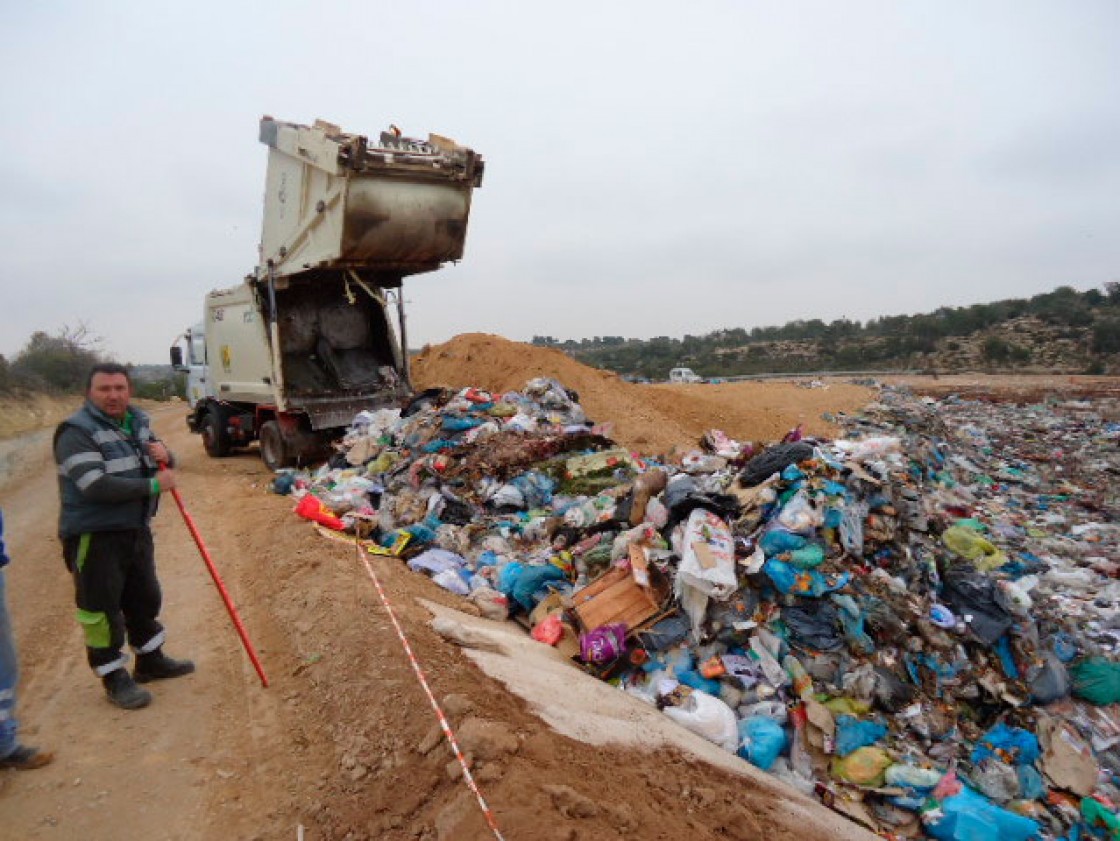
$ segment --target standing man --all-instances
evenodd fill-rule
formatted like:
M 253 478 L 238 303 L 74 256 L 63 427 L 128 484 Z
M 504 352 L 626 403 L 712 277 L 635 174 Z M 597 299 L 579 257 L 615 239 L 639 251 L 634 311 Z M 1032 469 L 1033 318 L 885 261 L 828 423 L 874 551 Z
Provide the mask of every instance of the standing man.
M 18 680 L 18 659 L 6 604 L 4 568 L 10 562 L 3 543 L 3 519 L 0 511 L 0 768 L 32 769 L 42 767 L 52 761 L 52 754 L 20 743 L 18 737 L 18 724 L 15 717 L 16 697 L 16 688 Z
M 157 508 L 160 494 L 176 486 L 174 473 L 159 466 L 173 464 L 170 452 L 151 432 L 148 415 L 130 404 L 131 382 L 126 367 L 113 363 L 100 363 L 92 367 L 87 383 L 87 401 L 81 409 L 56 428 L 53 450 L 59 473 L 61 507 L 59 530 L 65 562 L 75 581 L 78 622 L 83 626 L 89 665 L 102 680 L 109 700 L 123 709 L 137 709 L 149 705 L 152 695 L 137 683 L 186 675 L 195 670 L 192 661 L 172 659 L 162 652 L 165 635 L 158 618 L 161 606 L 161 591 L 156 572 L 150 521 Z M 132 676 L 126 669 L 128 658 L 122 651 L 126 636 L 137 657 Z

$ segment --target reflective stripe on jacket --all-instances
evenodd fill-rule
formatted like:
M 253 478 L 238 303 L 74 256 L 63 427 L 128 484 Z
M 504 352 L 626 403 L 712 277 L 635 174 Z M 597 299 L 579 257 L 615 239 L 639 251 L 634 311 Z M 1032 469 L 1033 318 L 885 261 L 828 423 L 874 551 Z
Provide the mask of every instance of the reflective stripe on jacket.
M 157 508 L 158 494 L 151 493 L 151 477 L 156 475 L 158 467 L 148 454 L 146 445 L 154 440 L 146 413 L 131 406 L 131 434 L 126 433 L 120 424 L 87 401 L 81 409 L 57 427 L 54 438 L 54 452 L 59 474 L 61 504 L 59 534 L 64 537 L 96 531 L 111 531 L 146 527 Z

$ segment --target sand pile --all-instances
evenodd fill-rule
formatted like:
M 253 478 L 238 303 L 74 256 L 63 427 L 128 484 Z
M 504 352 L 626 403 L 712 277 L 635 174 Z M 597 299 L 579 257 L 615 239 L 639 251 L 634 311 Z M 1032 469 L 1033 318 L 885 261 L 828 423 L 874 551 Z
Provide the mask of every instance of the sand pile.
M 475 386 L 491 391 L 520 390 L 530 378 L 551 377 L 578 393 L 581 403 L 591 420 L 612 424 L 611 436 L 622 445 L 648 455 L 667 453 L 675 446 L 693 448 L 708 429 L 720 429 L 738 440 L 770 443 L 801 422 L 808 434 L 831 436 L 838 430 L 820 418 L 823 411 L 853 411 L 871 401 L 875 395 L 870 389 L 838 383 L 822 389 L 804 389 L 787 382 L 751 382 L 710 385 L 630 384 L 615 374 L 591 368 L 557 350 L 509 341 L 499 336 L 475 333 L 460 335 L 443 344 L 426 347 L 412 362 L 413 380 L 417 388 Z

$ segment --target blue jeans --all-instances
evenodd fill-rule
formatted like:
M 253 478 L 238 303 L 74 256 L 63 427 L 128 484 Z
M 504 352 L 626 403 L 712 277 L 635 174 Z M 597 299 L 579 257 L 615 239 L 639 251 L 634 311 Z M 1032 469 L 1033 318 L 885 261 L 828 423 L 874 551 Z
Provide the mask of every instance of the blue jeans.
M 6 591 L 4 570 L 0 567 L 0 758 L 5 758 L 14 752 L 19 745 L 18 738 L 18 724 L 15 717 L 16 695 L 16 687 L 18 680 L 18 659 L 6 603 Z

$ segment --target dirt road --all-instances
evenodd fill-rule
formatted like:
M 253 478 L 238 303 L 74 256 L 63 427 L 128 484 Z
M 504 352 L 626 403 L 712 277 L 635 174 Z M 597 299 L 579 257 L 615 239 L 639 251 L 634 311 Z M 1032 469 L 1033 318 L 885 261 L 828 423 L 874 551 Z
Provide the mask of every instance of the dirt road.
M 350 546 L 325 540 L 291 513 L 289 500 L 265 492 L 269 476 L 253 452 L 218 461 L 206 458 L 178 408 L 155 411 L 155 428 L 179 455 L 182 493 L 220 568 L 273 684 L 262 689 L 185 527 L 168 498 L 155 523 L 170 654 L 195 658 L 197 674 L 152 686 L 156 699 L 148 709 L 129 713 L 110 706 L 87 667 L 56 538 L 57 495 L 46 435 L 28 437 L 0 493 L 11 557 L 8 588 L 23 670 L 21 717 L 27 741 L 56 750 L 56 762 L 43 770 L 0 774 L 0 822 L 5 837 L 25 839 L 292 839 L 302 825 L 307 839 L 478 839 L 494 837 L 461 776 L 373 587 Z M 455 607 L 462 602 L 394 561 L 379 560 L 376 568 L 433 688 L 458 732 L 505 839 L 581 839 L 714 837 L 792 839 L 859 837 L 852 825 L 738 761 L 708 764 L 695 753 L 638 734 L 640 746 L 582 742 L 555 732 L 529 703 L 483 672 L 465 652 L 436 635 L 419 597 Z M 579 694 L 552 693 L 551 701 L 577 722 L 600 712 L 580 709 Z
M 73 616 L 71 583 L 62 563 L 55 533 L 57 493 L 47 435 L 39 434 L 23 439 L 28 444 L 0 492 L 10 557 L 8 593 L 23 667 L 20 707 L 26 740 L 56 750 L 57 762 L 39 772 L 4 775 L 0 809 L 6 837 L 60 839 L 252 837 L 269 823 L 259 805 L 277 803 L 278 764 L 271 758 L 284 705 L 281 693 L 259 689 L 250 664 L 242 655 L 212 584 L 173 505 L 165 506 L 156 523 L 170 652 L 195 658 L 199 668 L 195 676 L 154 686 L 155 704 L 135 714 L 111 707 L 86 665 L 80 632 Z M 258 462 L 247 457 L 207 467 L 206 476 L 198 474 L 197 442 L 188 441 L 181 411 L 156 413 L 156 426 L 184 456 L 183 489 L 201 523 L 208 524 L 214 551 L 230 572 L 233 596 L 245 598 L 245 618 L 266 651 L 278 638 L 267 608 L 246 598 L 241 572 L 250 565 L 235 529 L 215 528 L 218 516 L 233 501 L 247 520 L 254 507 L 284 509 L 279 500 L 250 491 L 262 482 Z

